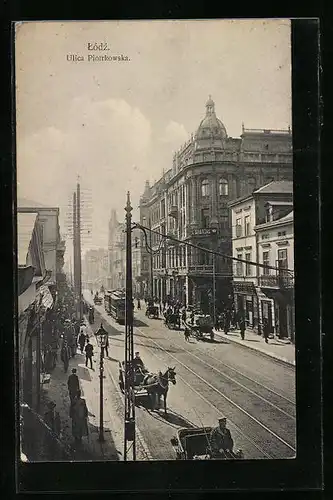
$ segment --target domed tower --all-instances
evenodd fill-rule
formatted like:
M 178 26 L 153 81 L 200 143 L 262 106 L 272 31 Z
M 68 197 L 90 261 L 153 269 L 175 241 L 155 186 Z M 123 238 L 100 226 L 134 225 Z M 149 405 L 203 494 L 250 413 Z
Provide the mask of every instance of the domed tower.
M 215 104 L 210 95 L 208 100 L 206 103 L 206 115 L 201 122 L 195 135 L 196 149 L 202 149 L 215 147 L 222 148 L 224 140 L 227 138 L 227 134 L 226 129 L 223 123 L 217 117 L 215 113 Z

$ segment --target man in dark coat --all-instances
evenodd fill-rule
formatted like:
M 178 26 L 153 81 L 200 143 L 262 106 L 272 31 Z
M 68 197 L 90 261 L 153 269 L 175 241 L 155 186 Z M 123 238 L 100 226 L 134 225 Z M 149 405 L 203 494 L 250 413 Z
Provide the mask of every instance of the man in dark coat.
M 81 353 L 83 353 L 84 347 L 86 343 L 86 335 L 82 330 L 81 333 L 79 335 L 78 341 L 80 348 Z
M 143 371 L 145 370 L 145 367 L 143 362 L 140 356 L 140 353 L 138 352 L 136 352 L 133 361 L 133 368 L 136 372 L 139 368 L 140 369 Z
M 69 364 L 70 354 L 70 349 L 67 342 L 67 341 L 66 337 L 63 341 L 63 344 L 61 350 L 61 360 L 63 361 L 64 369 L 65 373 L 67 373 Z
M 267 318 L 264 318 L 263 323 L 263 335 L 266 343 L 268 343 L 268 340 L 270 331 L 269 324 Z
M 239 321 L 239 326 L 242 340 L 246 339 L 245 338 L 245 321 L 244 317 L 241 317 Z
M 88 341 L 85 347 L 86 358 L 86 362 L 85 366 L 88 366 L 88 359 L 90 363 L 90 367 L 92 370 L 93 366 L 92 362 L 93 352 L 93 348 L 92 344 Z
M 77 395 L 80 390 L 79 378 L 78 377 L 76 373 L 78 371 L 74 368 L 72 369 L 72 373 L 68 378 L 68 382 L 67 382 L 70 400 L 72 404 L 74 399 Z
M 88 411 L 87 407 L 86 402 L 81 396 L 81 391 L 77 391 L 79 392 L 73 401 L 70 408 L 70 416 L 72 420 L 72 434 L 77 444 L 81 443 L 83 436 L 88 436 Z
M 229 456 L 233 451 L 233 442 L 230 431 L 226 426 L 226 418 L 220 418 L 218 421 L 219 425 L 211 431 L 210 438 L 210 446 L 213 458 L 224 458 Z

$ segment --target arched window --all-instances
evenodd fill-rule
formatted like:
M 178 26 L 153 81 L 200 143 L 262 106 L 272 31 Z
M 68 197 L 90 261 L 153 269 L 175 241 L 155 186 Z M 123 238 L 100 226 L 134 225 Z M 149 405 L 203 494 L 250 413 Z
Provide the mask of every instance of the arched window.
M 207 179 L 203 179 L 201 185 L 201 191 L 202 197 L 208 197 L 209 195 L 209 181 Z
M 219 181 L 219 195 L 224 196 L 228 196 L 228 181 L 226 179 L 222 178 Z

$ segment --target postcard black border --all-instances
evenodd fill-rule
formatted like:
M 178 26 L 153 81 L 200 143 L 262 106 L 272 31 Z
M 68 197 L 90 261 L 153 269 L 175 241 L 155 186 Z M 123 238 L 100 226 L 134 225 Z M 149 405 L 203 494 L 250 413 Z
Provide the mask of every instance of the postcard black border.
M 297 342 L 296 362 L 297 366 L 297 456 L 296 460 L 250 461 L 233 463 L 207 462 L 168 462 L 61 464 L 21 464 L 17 467 L 19 492 L 111 491 L 134 492 L 147 491 L 152 492 L 175 491 L 194 492 L 239 491 L 318 490 L 322 489 L 322 437 L 320 319 L 319 213 L 319 116 L 318 59 L 319 23 L 317 19 L 293 19 L 292 25 L 293 67 L 293 117 L 295 212 L 295 252 L 296 286 L 295 294 Z M 9 414 L 0 416 L 5 419 L 6 429 L 12 429 L 11 449 L 0 450 L 5 459 L 1 462 L 9 467 L 5 480 L 9 484 L 15 480 L 14 451 L 15 437 L 14 414 L 9 410 L 14 408 L 14 377 L 12 329 L 13 289 L 13 219 L 12 208 L 15 173 L 12 169 L 12 133 L 14 129 L 7 126 L 7 134 L 2 135 L 3 151 L 9 151 L 3 157 L 1 204 L 5 237 L 1 249 L 1 253 L 5 278 L 5 289 L 0 292 L 5 312 L 0 319 L 2 331 L 1 344 L 6 362 L 1 365 L 3 383 L 12 390 L 4 392 L 4 402 Z M 8 47 L 7 38 L 10 34 L 8 26 L 3 47 Z M 10 75 L 6 75 L 9 89 L 12 82 Z M 9 51 L 4 60 L 10 62 Z M 9 106 L 9 118 L 13 118 Z

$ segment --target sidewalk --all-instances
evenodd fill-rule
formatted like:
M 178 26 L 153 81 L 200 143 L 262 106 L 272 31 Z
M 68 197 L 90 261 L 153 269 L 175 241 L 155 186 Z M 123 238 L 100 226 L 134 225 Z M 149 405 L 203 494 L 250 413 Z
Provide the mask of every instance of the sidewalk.
M 121 459 L 121 454 L 119 443 L 115 444 L 113 437 L 113 431 L 107 408 L 104 409 L 104 436 L 105 440 L 102 444 L 98 441 L 99 431 L 99 364 L 98 355 L 99 349 L 97 348 L 94 336 L 91 336 L 91 342 L 94 346 L 95 353 L 93 363 L 93 370 L 85 366 L 85 356 L 78 350 L 76 356 L 70 359 L 68 373 L 64 372 L 63 365 L 60 359 L 60 354 L 56 367 L 52 373 L 49 384 L 43 386 L 42 399 L 42 407 L 46 408 L 47 401 L 53 401 L 57 404 L 55 410 L 59 412 L 61 423 L 61 441 L 72 452 L 72 460 L 111 460 L 115 461 Z M 67 385 L 68 377 L 71 373 L 72 368 L 76 368 L 80 383 L 82 396 L 86 401 L 88 412 L 88 436 L 83 438 L 81 447 L 75 450 L 71 429 L 72 422 L 69 416 L 70 403 Z M 41 411 L 42 415 L 46 411 Z
M 243 341 L 241 338 L 240 330 L 233 330 L 226 334 L 222 331 L 218 331 L 214 330 L 216 336 L 226 339 L 231 342 L 238 344 L 249 349 L 257 351 L 264 355 L 275 359 L 289 365 L 295 366 L 295 346 L 287 340 L 283 341 L 276 338 L 269 338 L 267 344 L 262 336 L 247 330 L 245 333 L 245 338 Z

